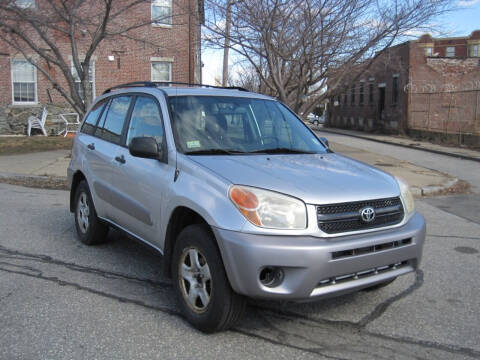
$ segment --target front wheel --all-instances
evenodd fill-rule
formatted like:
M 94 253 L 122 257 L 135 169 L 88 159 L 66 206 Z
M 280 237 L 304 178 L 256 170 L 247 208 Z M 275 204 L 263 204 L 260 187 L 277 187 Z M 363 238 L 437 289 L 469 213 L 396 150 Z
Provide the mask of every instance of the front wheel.
M 188 321 L 195 327 L 203 332 L 210 333 L 227 329 L 234 325 L 243 315 L 245 308 L 245 299 L 233 291 L 226 275 L 222 260 L 213 235 L 207 226 L 195 224 L 187 227 L 180 233 L 177 239 L 173 256 L 172 269 L 175 290 L 183 313 Z

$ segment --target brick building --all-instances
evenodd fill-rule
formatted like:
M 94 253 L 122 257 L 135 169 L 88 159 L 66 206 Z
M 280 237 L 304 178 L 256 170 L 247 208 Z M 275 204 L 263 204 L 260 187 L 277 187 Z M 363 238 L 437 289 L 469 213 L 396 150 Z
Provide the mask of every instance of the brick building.
M 193 83 L 201 83 L 201 67 L 200 50 L 201 23 L 203 16 L 203 0 L 150 0 L 136 6 L 117 22 L 121 20 L 123 26 L 133 19 L 138 23 L 144 19 L 146 23 L 157 18 L 162 19 L 137 29 L 137 34 L 141 32 L 142 42 L 126 38 L 104 39 L 92 56 L 90 76 L 94 96 L 98 96 L 106 89 L 120 83 L 145 80 L 160 81 L 173 81 Z M 64 112 L 68 105 L 64 98 L 56 91 L 46 77 L 25 59 L 20 52 L 10 47 L 0 39 L 0 134 L 10 134 L 25 133 L 26 118 L 30 115 L 39 113 L 43 105 L 47 105 L 50 113 L 47 122 L 55 119 L 55 113 Z M 72 60 L 72 52 L 70 43 L 66 37 L 59 36 L 56 45 L 60 50 L 64 59 L 69 59 L 72 66 L 72 74 L 76 73 Z M 47 0 L 14 0 L 18 6 L 29 7 L 30 11 L 40 11 L 47 6 Z M 59 68 L 51 67 L 49 73 L 61 83 L 66 85 L 66 81 Z M 49 132 L 53 133 L 55 129 L 51 128 Z
M 348 78 L 342 81 L 335 96 L 330 99 L 328 110 L 328 125 L 332 127 L 347 128 L 368 131 L 379 131 L 389 133 L 407 133 L 411 135 L 476 146 L 480 145 L 480 31 L 477 30 L 467 37 L 437 39 L 427 35 L 389 48 L 379 56 L 366 68 L 366 63 L 359 65 L 353 70 Z

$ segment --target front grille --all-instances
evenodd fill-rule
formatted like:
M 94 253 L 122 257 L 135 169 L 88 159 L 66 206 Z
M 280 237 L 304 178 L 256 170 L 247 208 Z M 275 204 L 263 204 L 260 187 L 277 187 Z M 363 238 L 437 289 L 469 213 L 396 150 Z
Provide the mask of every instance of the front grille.
M 351 281 L 388 272 L 409 266 L 409 261 L 400 262 L 388 265 L 376 267 L 353 273 L 341 275 L 329 278 L 323 279 L 317 284 L 316 289 L 328 286 Z
M 366 247 L 356 248 L 351 249 L 332 252 L 332 259 L 334 260 L 373 253 L 409 245 L 412 243 L 412 239 L 408 238 L 403 240 L 384 243 Z
M 403 206 L 399 197 L 392 198 L 364 201 L 323 205 L 317 205 L 317 213 L 318 225 L 321 230 L 326 233 L 331 234 L 347 232 L 389 226 L 397 224 L 402 221 L 404 214 Z M 363 221 L 360 214 L 362 209 L 368 207 L 372 207 L 375 212 L 375 217 L 373 221 L 369 222 Z

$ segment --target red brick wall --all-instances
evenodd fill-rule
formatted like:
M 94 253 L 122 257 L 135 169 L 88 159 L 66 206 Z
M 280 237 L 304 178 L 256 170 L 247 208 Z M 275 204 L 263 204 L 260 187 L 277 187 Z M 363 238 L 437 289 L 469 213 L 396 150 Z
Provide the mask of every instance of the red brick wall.
M 404 43 L 389 49 L 376 60 L 366 71 L 361 71 L 361 75 L 356 74 L 345 81 L 347 88 L 347 104 L 344 100 L 344 90 L 340 90 L 341 100 L 339 106 L 330 101 L 328 121 L 330 125 L 365 130 L 371 130 L 378 127 L 388 132 L 403 132 L 406 128 L 406 119 L 407 98 L 404 88 L 408 81 L 409 58 L 408 53 L 409 43 Z M 393 83 L 394 75 L 398 75 L 398 102 L 393 104 Z M 384 83 L 386 87 L 381 87 L 385 92 L 385 104 L 384 109 L 381 113 L 379 109 L 380 88 Z M 364 102 L 360 105 L 360 92 L 361 80 L 364 85 Z M 373 84 L 373 104 L 369 103 L 369 84 Z M 355 90 L 355 103 L 351 105 L 351 87 L 353 83 Z
M 186 9 L 196 7 L 197 0 L 173 0 L 174 25 L 170 28 L 166 28 L 149 25 L 130 33 L 134 36 L 142 37 L 146 41 L 145 43 L 124 39 L 107 40 L 103 41 L 94 53 L 95 65 L 95 81 L 96 95 L 100 95 L 105 89 L 120 83 L 151 79 L 151 57 L 173 58 L 172 67 L 172 81 L 188 82 L 193 81 L 195 68 L 194 44 L 199 35 L 200 27 L 195 25 L 195 18 L 189 15 Z M 10 59 L 18 54 L 4 44 L 0 44 L 0 106 L 12 104 L 12 99 Z M 51 83 L 38 70 L 37 75 L 37 90 L 39 103 L 46 103 L 50 101 L 49 90 L 54 103 L 64 103 L 65 101 L 56 90 L 52 89 Z M 137 7 L 117 21 L 127 25 L 131 19 L 139 19 L 144 18 L 149 21 L 151 14 L 150 2 L 146 1 L 141 7 Z M 71 51 L 69 42 L 60 36 L 57 40 L 57 44 L 68 64 L 70 64 L 69 55 Z M 52 67 L 50 73 L 62 84 L 66 86 L 66 82 L 60 70 Z M 161 43 L 160 47 L 149 46 L 149 42 Z M 115 56 L 115 60 L 111 63 L 108 59 L 109 54 Z M 79 53 L 84 53 L 85 49 L 80 45 Z M 41 1 L 37 1 L 38 7 L 42 6 Z
M 480 58 L 426 58 L 422 48 L 413 47 L 410 56 L 412 66 L 410 72 L 411 84 L 409 98 L 409 114 L 408 125 L 409 129 L 445 133 L 459 133 L 480 135 Z

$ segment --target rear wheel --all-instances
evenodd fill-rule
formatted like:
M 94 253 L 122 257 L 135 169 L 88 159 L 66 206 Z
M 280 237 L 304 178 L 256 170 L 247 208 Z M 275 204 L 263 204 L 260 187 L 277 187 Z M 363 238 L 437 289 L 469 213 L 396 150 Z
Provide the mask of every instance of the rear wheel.
M 222 260 L 213 235 L 206 226 L 195 224 L 187 227 L 180 233 L 177 239 L 173 256 L 172 268 L 175 290 L 183 313 L 188 321 L 196 328 L 207 333 L 224 330 L 234 325 L 243 315 L 245 307 L 245 299 L 232 290 L 225 272 Z
M 78 238 L 83 243 L 87 245 L 95 245 L 106 241 L 109 228 L 108 225 L 103 222 L 98 218 L 92 199 L 89 188 L 85 180 L 82 180 L 77 186 L 75 194 L 75 224 Z

